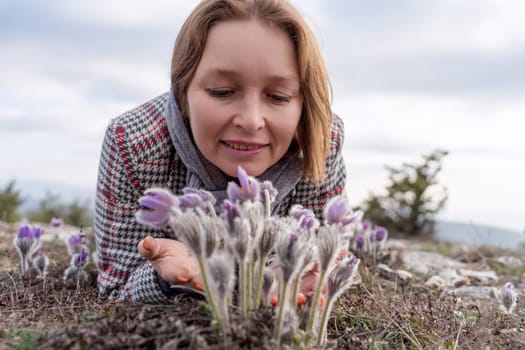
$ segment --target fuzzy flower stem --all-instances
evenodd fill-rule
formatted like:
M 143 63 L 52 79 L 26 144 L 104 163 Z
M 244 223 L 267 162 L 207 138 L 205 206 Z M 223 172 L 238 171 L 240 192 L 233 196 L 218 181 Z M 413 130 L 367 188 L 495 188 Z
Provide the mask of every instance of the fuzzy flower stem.
M 328 325 L 329 316 L 337 298 L 334 296 L 332 296 L 328 298 L 328 299 L 322 313 L 321 321 L 318 336 L 317 346 L 321 349 L 321 346 L 324 342 L 325 341 L 327 325 Z
M 255 291 L 254 308 L 255 310 L 259 309 L 263 282 L 264 277 L 265 257 L 260 256 L 258 264 L 257 282 Z M 270 224 L 271 212 L 270 194 L 268 190 L 264 190 L 265 202 L 266 210 L 265 225 L 265 229 L 269 227 Z
M 245 263 L 241 262 L 239 264 L 239 286 L 240 290 L 239 290 L 241 314 L 242 318 L 246 318 L 247 316 L 247 299 L 246 301 L 247 295 L 247 278 L 246 267 Z
M 330 298 L 327 302 L 323 310 L 321 320 L 317 343 L 318 347 L 320 348 L 322 343 L 324 343 L 327 325 L 328 324 L 329 316 L 331 313 L 332 308 L 335 301 L 335 298 Z
M 203 279 L 204 286 L 207 298 L 212 310 L 213 316 L 222 328 L 222 321 L 221 314 L 218 308 L 213 291 L 211 290 L 208 278 L 208 274 L 203 255 L 198 255 L 197 258 L 199 264 L 201 275 Z
M 310 333 L 313 329 L 315 318 L 318 312 L 320 299 L 326 274 L 326 270 L 321 270 L 319 273 L 319 277 L 314 296 L 311 308 L 307 325 L 306 330 L 307 333 Z
M 298 292 L 299 292 L 300 283 L 301 279 L 302 271 L 294 278 L 293 284 L 293 288 L 292 301 L 295 302 L 297 301 Z
M 248 311 L 252 310 L 252 306 L 253 304 L 252 302 L 254 281 L 254 272 L 255 264 L 251 261 L 249 261 L 247 265 L 247 309 Z
M 265 261 L 263 257 L 260 257 L 258 262 L 257 279 L 256 292 L 255 290 L 254 308 L 255 310 L 259 309 L 263 282 L 264 278 L 264 273 Z
M 265 190 L 264 193 L 265 199 L 266 213 L 266 217 L 267 223 L 270 219 L 271 215 L 271 207 L 270 198 L 270 194 L 268 190 Z
M 284 311 L 287 305 L 287 295 L 288 287 L 287 283 L 280 283 L 279 291 L 278 304 L 279 310 L 278 317 L 276 321 L 275 331 L 274 338 L 279 345 L 281 341 L 281 331 L 283 320 L 284 315 Z
M 21 271 L 23 275 L 27 270 L 28 272 L 29 266 L 28 268 L 29 264 L 28 256 L 23 256 L 25 257 L 21 257 Z

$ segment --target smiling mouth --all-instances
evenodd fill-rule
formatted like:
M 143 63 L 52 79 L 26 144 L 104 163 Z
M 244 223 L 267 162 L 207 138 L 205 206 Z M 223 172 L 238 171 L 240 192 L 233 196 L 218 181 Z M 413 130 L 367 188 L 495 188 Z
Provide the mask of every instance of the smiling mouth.
M 224 142 L 224 144 L 231 148 L 235 150 L 244 151 L 251 151 L 260 149 L 266 146 L 267 145 L 251 145 L 234 143 Z

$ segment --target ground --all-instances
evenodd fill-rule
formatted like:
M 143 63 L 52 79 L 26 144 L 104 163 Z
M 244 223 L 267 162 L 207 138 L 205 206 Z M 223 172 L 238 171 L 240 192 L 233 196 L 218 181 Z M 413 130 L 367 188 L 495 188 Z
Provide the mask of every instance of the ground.
M 93 264 L 89 264 L 90 281 L 83 283 L 65 283 L 62 277 L 69 260 L 66 248 L 61 240 L 45 241 L 42 248 L 53 262 L 46 280 L 30 277 L 21 278 L 17 272 L 18 256 L 10 244 L 15 234 L 8 227 L 0 236 L 0 349 L 226 349 L 275 349 L 276 345 L 271 341 L 273 311 L 269 308 L 256 313 L 248 321 L 234 320 L 228 343 L 224 343 L 209 320 L 206 308 L 201 301 L 181 296 L 174 305 L 149 305 L 106 302 L 97 298 L 96 273 Z M 525 348 L 525 317 L 522 306 L 514 315 L 504 314 L 495 307 L 474 301 L 466 301 L 427 287 L 417 278 L 405 284 L 383 279 L 372 269 L 362 267 L 360 284 L 354 286 L 340 298 L 333 311 L 329 324 L 328 338 L 335 349 L 454 349 L 458 348 L 467 349 L 514 349 Z M 523 270 L 499 267 L 498 274 L 513 279 L 522 278 Z M 485 249 L 476 251 L 476 255 L 459 259 L 483 259 L 501 252 Z M 433 243 L 428 248 L 442 252 L 451 252 L 450 246 Z M 293 348 L 293 341 L 289 341 L 283 347 Z M 93 233 L 88 230 L 88 238 Z

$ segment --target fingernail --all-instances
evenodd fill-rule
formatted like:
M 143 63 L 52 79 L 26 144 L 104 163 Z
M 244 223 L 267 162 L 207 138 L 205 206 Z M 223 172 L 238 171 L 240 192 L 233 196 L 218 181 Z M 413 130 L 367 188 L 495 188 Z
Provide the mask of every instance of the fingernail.
M 188 283 L 190 279 L 188 278 L 187 278 L 180 276 L 176 276 L 176 281 L 180 283 Z
M 147 239 L 144 239 L 142 245 L 142 246 L 146 251 L 150 251 L 151 246 L 150 248 L 147 243 Z
M 276 307 L 278 304 L 278 299 L 275 295 L 273 298 L 272 296 L 271 303 L 272 307 Z
M 196 282 L 194 284 L 194 288 L 200 291 L 204 291 L 204 289 L 202 285 L 200 283 Z
M 297 298 L 297 306 L 301 306 L 305 303 L 306 299 L 305 295 L 302 293 L 298 293 Z

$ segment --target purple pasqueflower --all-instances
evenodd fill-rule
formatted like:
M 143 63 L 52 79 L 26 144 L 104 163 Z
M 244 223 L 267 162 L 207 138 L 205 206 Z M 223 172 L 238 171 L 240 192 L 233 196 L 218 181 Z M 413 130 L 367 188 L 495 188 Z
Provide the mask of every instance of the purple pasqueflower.
M 345 226 L 353 222 L 356 218 L 353 214 L 348 202 L 347 198 L 343 196 L 338 196 L 331 199 L 327 204 L 325 208 L 324 214 L 325 220 L 328 225 L 335 224 L 340 224 L 341 226 Z
M 382 227 L 377 227 L 370 237 L 372 241 L 381 242 L 385 241 L 388 235 L 388 233 L 386 229 Z
M 323 226 L 319 231 L 317 247 L 318 254 L 320 266 L 319 266 L 321 271 L 327 271 L 334 260 L 335 260 L 340 249 L 339 232 L 332 226 Z
M 369 229 L 372 225 L 372 223 L 371 222 L 367 220 L 363 220 L 362 223 L 363 231 L 365 231 Z
M 300 228 L 307 230 L 313 230 L 319 227 L 319 221 L 317 220 L 313 211 L 305 208 L 301 205 L 297 204 L 292 206 L 290 210 L 290 216 L 294 218 L 300 222 Z
M 224 218 L 230 232 L 234 229 L 234 222 L 235 218 L 237 218 L 241 216 L 238 205 L 226 199 L 225 201 L 224 199 L 223 206 L 224 210 L 222 214 L 223 219 Z
M 171 208 L 177 205 L 177 198 L 168 190 L 157 188 L 151 188 L 145 192 L 145 195 L 140 198 L 138 202 L 143 208 L 138 211 L 135 215 L 137 222 L 156 228 L 163 228 L 167 226 L 170 218 Z
M 237 174 L 240 186 L 233 182 L 230 182 L 227 187 L 228 198 L 232 203 L 247 201 L 245 200 L 250 200 L 254 202 L 260 200 L 260 184 L 255 178 L 248 175 L 240 165 L 239 165 Z
M 72 258 L 72 260 L 71 265 L 76 267 L 79 269 L 83 268 L 87 265 L 88 261 L 89 253 L 88 251 L 84 246 L 79 253 L 75 254 Z
M 363 249 L 365 241 L 364 242 L 364 237 L 360 232 L 356 232 L 354 235 L 354 240 L 355 248 L 358 249 Z
M 39 240 L 41 236 L 44 232 L 44 229 L 42 227 L 38 226 L 33 226 L 31 230 L 33 235 L 35 239 Z
M 303 241 L 297 233 L 290 233 L 282 236 L 280 241 L 276 246 L 276 252 L 279 260 L 279 264 L 282 274 L 283 282 L 286 284 L 293 278 L 303 264 L 304 257 L 306 252 L 304 248 L 305 246 Z
M 33 261 L 33 265 L 37 271 L 39 275 L 39 276 L 44 277 L 46 276 L 48 271 L 49 261 L 48 257 L 41 252 L 43 251 L 38 251 L 37 256 Z
M 22 224 L 19 226 L 19 230 L 17 234 L 17 239 L 33 239 L 34 237 L 31 228 L 31 226 L 27 224 Z
M 69 237 L 67 241 L 67 245 L 69 253 L 72 256 L 81 252 L 84 246 L 83 236 L 79 233 L 80 234 L 74 234 Z
M 180 208 L 182 212 L 186 212 L 188 209 L 192 209 L 197 207 L 202 208 L 203 206 L 202 199 L 198 195 L 190 193 L 189 193 L 178 197 L 178 205 L 177 203 L 178 208 Z
M 35 232 L 30 225 L 26 224 L 20 225 L 18 233 L 13 242 L 14 247 L 18 252 L 22 259 L 28 258 L 36 249 L 39 243 L 39 239 L 35 236 Z
M 63 219 L 59 218 L 53 217 L 50 222 L 49 225 L 54 228 L 59 228 L 63 226 L 64 224 Z
M 517 298 L 516 293 L 513 289 L 514 285 L 510 282 L 508 282 L 500 289 L 499 294 L 501 303 L 506 311 L 510 313 L 512 313 L 514 309 L 516 306 L 516 302 Z
M 274 186 L 271 181 L 265 180 L 260 184 L 261 196 L 264 205 L 266 206 L 266 193 L 267 193 L 269 200 L 270 204 L 274 202 L 278 194 L 277 190 Z
M 184 212 L 188 209 L 197 208 L 197 207 L 203 210 L 205 213 L 210 214 L 210 211 L 213 210 L 216 199 L 211 193 L 205 190 L 202 190 L 189 187 L 183 188 L 183 195 L 178 197 L 178 202 L 177 206 Z
M 361 261 L 354 256 L 350 256 L 339 263 L 331 272 L 328 277 L 328 299 L 332 299 L 343 292 L 353 283 L 353 279 L 357 271 L 360 262 Z

